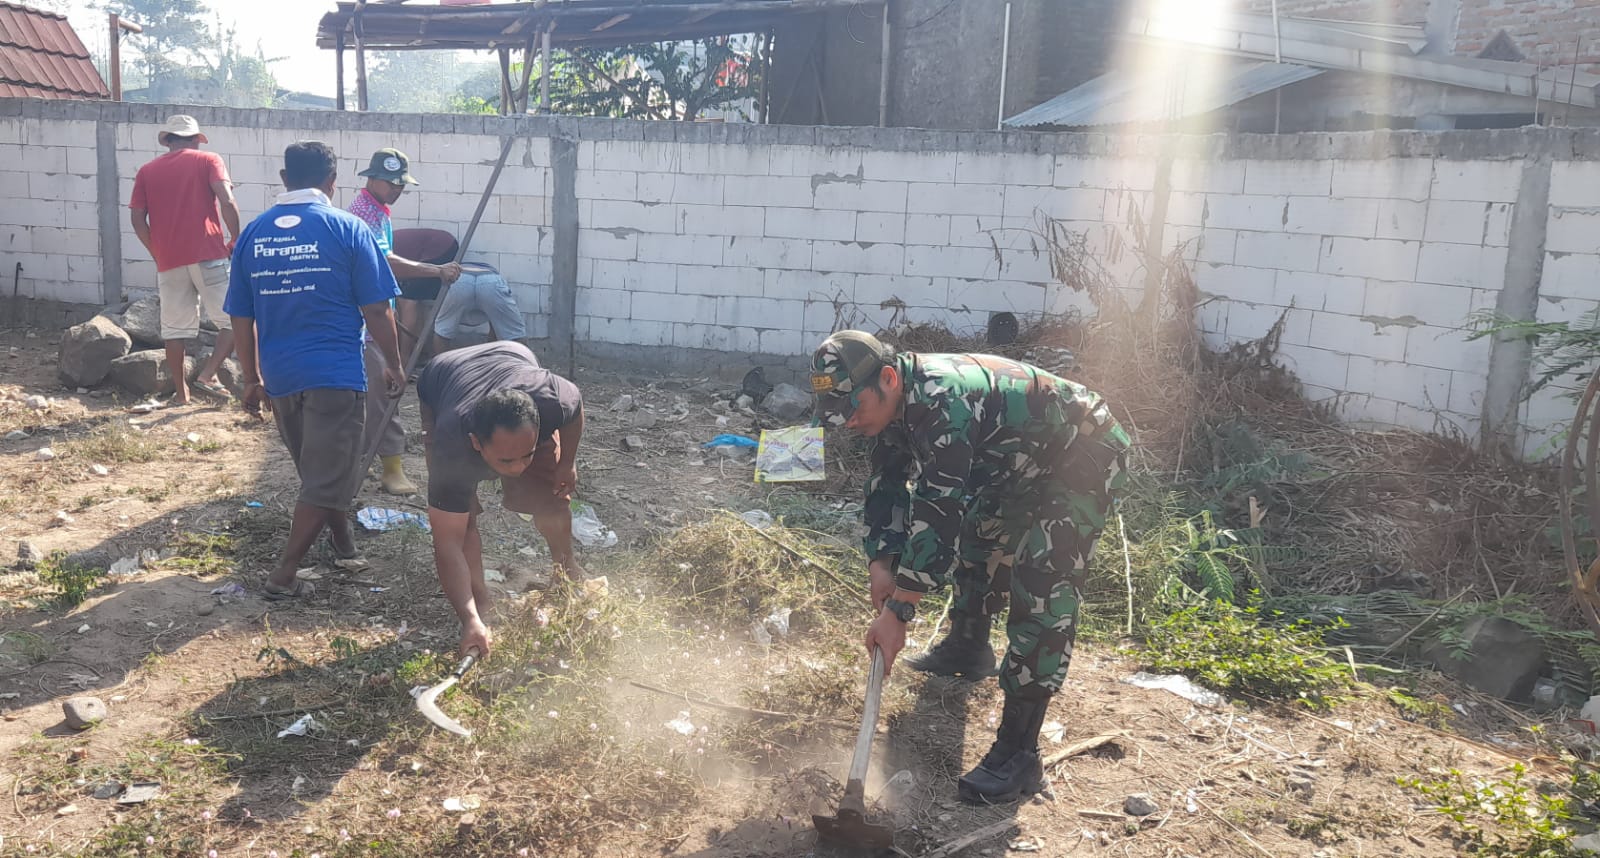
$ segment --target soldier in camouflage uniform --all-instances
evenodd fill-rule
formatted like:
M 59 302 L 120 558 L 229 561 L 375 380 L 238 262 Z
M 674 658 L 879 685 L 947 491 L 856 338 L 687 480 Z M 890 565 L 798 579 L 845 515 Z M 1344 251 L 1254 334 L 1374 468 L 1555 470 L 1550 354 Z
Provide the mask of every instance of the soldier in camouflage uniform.
M 1006 699 L 996 741 L 979 766 L 960 779 L 960 796 L 973 803 L 1008 801 L 1039 791 L 1044 781 L 1037 740 L 1050 698 L 1062 687 L 1069 664 L 1086 564 L 1122 485 L 1129 439 L 1098 394 L 1032 366 L 990 355 L 895 353 L 870 334 L 848 330 L 831 335 L 813 355 L 812 374 L 818 420 L 876 438 L 864 514 L 868 532 L 864 542 L 875 605 L 883 609 L 866 634 L 867 649 L 880 648 L 890 666 L 905 643 L 905 628 L 925 592 L 953 581 L 952 632 L 912 667 L 944 675 L 989 675 L 997 664 L 988 640 L 992 617 L 1009 601 L 1008 646 L 998 677 Z

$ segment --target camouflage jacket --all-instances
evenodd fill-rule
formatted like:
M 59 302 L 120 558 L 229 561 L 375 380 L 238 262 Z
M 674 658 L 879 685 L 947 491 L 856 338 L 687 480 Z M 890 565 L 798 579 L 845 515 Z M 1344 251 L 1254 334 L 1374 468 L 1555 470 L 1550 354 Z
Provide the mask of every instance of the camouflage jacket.
M 958 541 L 970 498 L 982 494 L 1027 504 L 1030 496 L 1053 487 L 1048 473 L 1073 444 L 1091 440 L 1126 449 L 1130 441 L 1098 395 L 1079 385 L 1022 363 L 988 355 L 906 353 L 895 358 L 906 384 L 903 415 L 878 436 L 872 455 L 873 472 L 866 485 L 864 552 L 869 559 L 899 554 L 898 587 L 923 592 L 945 583 L 956 563 Z

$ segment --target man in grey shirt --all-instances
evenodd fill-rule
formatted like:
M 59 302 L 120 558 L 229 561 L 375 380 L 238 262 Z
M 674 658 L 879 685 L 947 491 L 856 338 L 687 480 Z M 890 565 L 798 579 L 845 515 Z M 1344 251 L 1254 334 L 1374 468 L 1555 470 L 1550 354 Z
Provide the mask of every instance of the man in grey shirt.
M 482 510 L 476 496 L 478 482 L 500 477 L 505 509 L 530 515 L 549 546 L 558 573 L 582 577 L 573 557 L 570 500 L 576 484 L 576 456 L 584 424 L 581 393 L 572 382 L 540 367 L 532 352 L 517 342 L 496 342 L 451 351 L 435 357 L 419 377 L 417 387 L 428 467 L 428 509 L 438 578 L 463 627 L 460 651 L 488 655 L 491 635 L 484 621 L 488 600 L 477 519 Z

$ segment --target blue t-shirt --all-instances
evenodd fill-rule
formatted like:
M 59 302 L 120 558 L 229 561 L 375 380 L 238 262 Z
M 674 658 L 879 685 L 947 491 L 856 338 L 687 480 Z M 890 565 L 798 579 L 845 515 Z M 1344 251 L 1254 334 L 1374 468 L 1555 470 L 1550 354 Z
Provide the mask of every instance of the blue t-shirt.
M 255 319 L 261 375 L 268 395 L 276 398 L 315 388 L 365 391 L 368 387 L 362 354 L 363 306 L 387 302 L 399 294 L 399 287 L 371 230 L 361 219 L 327 204 L 319 194 L 317 202 L 277 204 L 249 224 L 240 235 L 234 252 L 231 279 L 223 310 L 230 315 Z

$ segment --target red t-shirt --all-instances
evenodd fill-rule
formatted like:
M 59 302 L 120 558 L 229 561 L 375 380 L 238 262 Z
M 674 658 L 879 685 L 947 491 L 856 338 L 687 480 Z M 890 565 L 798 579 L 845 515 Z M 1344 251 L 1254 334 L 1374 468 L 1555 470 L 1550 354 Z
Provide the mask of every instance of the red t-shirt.
M 161 156 L 143 166 L 136 175 L 130 207 L 148 211 L 151 231 L 151 242 L 158 272 L 196 263 L 229 257 L 225 235 L 211 182 L 230 180 L 221 157 L 216 153 L 193 149 L 181 149 Z

